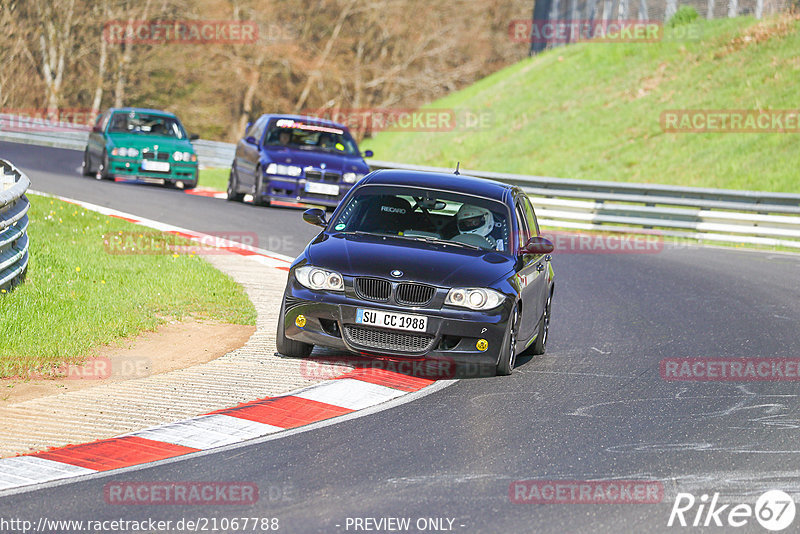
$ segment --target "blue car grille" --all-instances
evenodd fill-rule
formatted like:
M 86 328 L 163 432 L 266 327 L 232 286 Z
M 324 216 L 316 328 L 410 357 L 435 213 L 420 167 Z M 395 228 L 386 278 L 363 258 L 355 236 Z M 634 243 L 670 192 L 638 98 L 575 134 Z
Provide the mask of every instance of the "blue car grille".
M 338 183 L 341 179 L 341 174 L 337 172 L 331 171 L 322 171 L 313 169 L 305 170 L 305 177 L 307 181 L 319 182 Z
M 406 333 L 366 328 L 350 325 L 345 325 L 345 334 L 349 343 L 366 348 L 388 350 L 396 352 L 402 352 L 417 353 L 429 350 L 435 338 L 429 335 Z

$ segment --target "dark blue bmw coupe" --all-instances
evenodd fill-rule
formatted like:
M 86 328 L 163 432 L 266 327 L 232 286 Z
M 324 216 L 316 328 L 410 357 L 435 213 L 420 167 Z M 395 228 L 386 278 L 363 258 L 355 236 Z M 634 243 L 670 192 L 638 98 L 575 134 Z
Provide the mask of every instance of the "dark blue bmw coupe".
M 543 354 L 547 340 L 554 281 L 551 261 L 552 243 L 541 236 L 531 202 L 521 188 L 493 181 L 452 174 L 390 170 L 373 171 L 348 192 L 328 222 L 322 209 L 309 209 L 303 219 L 324 229 L 291 265 L 278 323 L 277 346 L 279 353 L 293 357 L 309 357 L 314 345 L 342 349 L 361 354 L 417 359 L 430 358 L 493 366 L 498 374 L 510 374 L 520 353 Z
M 252 194 L 254 204 L 265 206 L 276 200 L 304 202 L 333 208 L 354 184 L 368 173 L 369 169 L 355 141 L 345 126 L 320 118 L 292 115 L 267 115 L 262 116 L 248 127 L 244 137 L 237 144 L 228 184 L 227 197 L 230 201 L 242 201 L 246 194 Z M 367 151 L 363 156 L 370 157 L 372 151 Z

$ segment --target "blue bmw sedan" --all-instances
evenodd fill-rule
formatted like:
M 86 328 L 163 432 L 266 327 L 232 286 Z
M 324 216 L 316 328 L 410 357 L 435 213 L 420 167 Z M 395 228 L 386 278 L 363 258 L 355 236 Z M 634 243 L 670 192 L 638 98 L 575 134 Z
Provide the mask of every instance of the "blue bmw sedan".
M 512 373 L 517 357 L 524 352 L 545 353 L 554 283 L 551 261 L 552 243 L 540 235 L 536 216 L 527 195 L 517 187 L 493 181 L 453 174 L 390 170 L 374 171 L 352 188 L 328 221 L 323 209 L 309 209 L 303 219 L 323 228 L 291 266 L 278 321 L 277 346 L 279 353 L 292 357 L 309 357 L 315 344 L 361 354 L 416 359 L 432 358 L 490 366 L 503 376 Z
M 280 200 L 335 207 L 343 196 L 359 180 L 369 172 L 369 168 L 348 129 L 341 124 L 318 118 L 293 115 L 267 115 L 262 116 L 247 128 L 245 135 L 237 144 L 227 189 L 228 200 L 241 202 L 246 194 L 252 194 L 254 204 L 266 206 L 273 200 Z M 363 156 L 371 157 L 373 152 L 367 151 Z

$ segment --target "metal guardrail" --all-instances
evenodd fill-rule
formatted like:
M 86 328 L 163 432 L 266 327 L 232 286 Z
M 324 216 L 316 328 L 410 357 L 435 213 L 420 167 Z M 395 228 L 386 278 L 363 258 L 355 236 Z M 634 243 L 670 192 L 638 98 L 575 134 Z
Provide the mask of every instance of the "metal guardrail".
M 0 177 L 0 289 L 9 290 L 24 280 L 27 269 L 29 254 L 29 242 L 27 233 L 29 202 L 25 195 L 30 185 L 29 179 L 12 164 L 4 160 L 0 160 L 0 169 L 3 173 Z
M 462 174 L 491 179 L 518 185 L 529 194 L 542 226 L 621 233 L 658 233 L 663 236 L 714 241 L 800 248 L 800 194 L 684 187 L 667 185 L 581 180 L 481 171 L 462 170 Z M 87 132 L 0 132 L 0 140 L 5 140 L 84 150 Z M 194 144 L 201 165 L 209 167 L 228 167 L 233 159 L 235 144 L 197 139 Z M 370 160 L 372 170 L 388 168 L 452 173 L 454 169 L 422 166 Z
M 530 197 L 542 226 L 621 233 L 654 233 L 667 237 L 800 248 L 800 194 L 684 187 L 666 185 L 579 180 L 466 170 L 462 174 L 495 180 L 520 186 Z M 373 170 L 390 168 L 434 172 L 452 173 L 453 169 L 402 164 L 372 160 L 368 163 Z

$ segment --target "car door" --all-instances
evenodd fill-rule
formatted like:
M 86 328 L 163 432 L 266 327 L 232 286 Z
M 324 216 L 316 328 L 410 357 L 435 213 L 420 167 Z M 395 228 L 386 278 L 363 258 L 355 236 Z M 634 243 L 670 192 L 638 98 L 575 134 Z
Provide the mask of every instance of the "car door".
M 98 117 L 93 128 L 89 135 L 87 146 L 87 150 L 90 157 L 93 162 L 97 162 L 101 159 L 103 150 L 105 146 L 104 132 L 107 125 L 110 114 L 111 112 L 107 111 Z
M 521 195 L 515 197 L 515 214 L 519 247 L 519 267 L 518 274 L 522 297 L 522 306 L 519 333 L 520 340 L 526 342 L 535 335 L 538 322 L 544 310 L 544 304 L 542 300 L 543 289 L 546 285 L 544 262 L 544 255 L 529 253 L 523 248 L 532 235 L 532 231 L 525 214 L 524 200 Z
M 536 295 L 537 301 L 541 305 L 538 310 L 537 320 L 543 314 L 549 292 L 550 280 L 550 274 L 549 263 L 552 257 L 548 254 L 539 254 L 536 259 L 535 265 L 539 278 L 537 285 L 538 294 Z M 529 197 L 523 194 L 520 198 L 523 206 L 526 221 L 531 236 L 541 236 L 540 231 L 534 209 Z
M 256 182 L 255 170 L 260 158 L 260 150 L 259 145 L 264 130 L 265 118 L 259 118 L 247 131 L 244 138 L 237 144 L 236 155 L 236 168 L 240 189 L 247 189 L 252 190 Z

